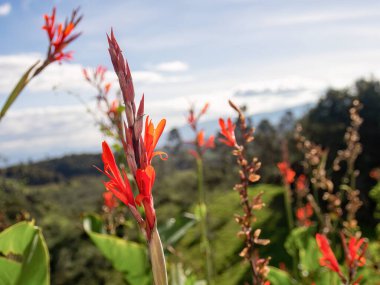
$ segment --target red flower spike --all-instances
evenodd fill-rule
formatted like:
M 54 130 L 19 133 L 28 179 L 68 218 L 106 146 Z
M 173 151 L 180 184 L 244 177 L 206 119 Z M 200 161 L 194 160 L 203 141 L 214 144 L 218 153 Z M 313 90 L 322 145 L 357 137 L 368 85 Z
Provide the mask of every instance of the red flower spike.
M 118 77 L 120 86 L 127 109 L 130 108 L 130 112 L 134 110 L 134 100 L 135 96 L 133 83 L 131 74 L 128 62 L 124 59 L 123 55 L 114 35 L 113 31 L 111 29 L 111 33 L 110 37 L 107 33 L 107 37 L 109 45 L 109 51 L 112 63 L 115 71 Z M 132 118 L 127 116 L 129 126 L 132 126 L 134 122 Z M 127 106 L 127 103 L 133 105 L 131 106 Z
M 118 204 L 116 199 L 112 192 L 111 192 L 108 191 L 103 193 L 104 204 L 109 210 L 113 210 L 117 205 Z
M 286 184 L 290 184 L 294 182 L 295 174 L 295 172 L 290 168 L 289 164 L 285 161 L 278 163 L 277 166 Z
M 113 154 L 108 144 L 104 141 L 102 144 L 103 153 L 102 151 L 102 158 L 104 165 L 104 171 L 100 170 L 103 173 L 111 180 L 104 183 L 107 190 L 112 192 L 118 199 L 128 206 L 132 206 L 135 207 L 135 203 L 133 193 L 126 174 L 123 169 L 122 175 L 117 165 Z
M 316 236 L 316 241 L 319 248 L 323 256 L 323 257 L 320 258 L 320 265 L 326 267 L 342 276 L 342 273 L 336 258 L 332 250 L 326 237 L 326 236 L 317 233 Z
M 147 165 L 151 165 L 151 161 L 154 156 L 159 155 L 161 159 L 165 160 L 166 158 L 167 160 L 167 154 L 163 152 L 157 151 L 159 152 L 154 152 L 154 150 L 163 131 L 165 127 L 166 121 L 165 119 L 162 119 L 159 123 L 155 129 L 154 127 L 154 123 L 153 125 L 152 120 L 149 120 L 149 116 L 147 116 L 145 124 L 145 128 L 144 143 L 146 153 L 147 161 Z
M 80 33 L 75 34 L 71 35 L 76 26 L 81 20 L 83 16 L 77 16 L 78 12 L 78 9 L 73 11 L 71 17 L 70 22 L 67 18 L 64 24 L 56 24 L 55 21 L 56 10 L 57 9 L 53 8 L 52 15 L 44 15 L 45 24 L 41 29 L 46 30 L 49 40 L 49 49 L 47 57 L 48 62 L 67 60 L 72 58 L 72 52 L 65 52 L 63 51 L 66 46 L 80 36 Z
M 354 237 L 351 237 L 348 243 L 348 253 L 346 257 L 346 261 L 349 267 L 349 268 L 353 268 L 355 264 L 360 267 L 365 265 L 366 261 L 364 255 L 367 246 L 365 242 L 365 239 L 363 238 L 358 239 Z M 345 243 L 345 240 L 342 241 Z
M 227 127 L 225 121 L 221 118 L 219 119 L 219 123 L 221 130 L 220 134 L 221 133 L 225 138 L 220 138 L 219 141 L 227 145 L 228 146 L 233 147 L 237 146 L 237 144 L 234 131 L 236 127 L 236 125 L 232 123 L 231 119 L 229 117 L 227 121 Z

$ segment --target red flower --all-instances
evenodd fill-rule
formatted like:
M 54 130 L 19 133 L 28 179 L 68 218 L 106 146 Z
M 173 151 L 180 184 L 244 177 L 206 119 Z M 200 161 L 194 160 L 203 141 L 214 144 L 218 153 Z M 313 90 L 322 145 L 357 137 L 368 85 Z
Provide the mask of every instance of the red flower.
M 102 158 L 104 165 L 104 171 L 100 170 L 103 173 L 111 180 L 104 183 L 107 190 L 111 192 L 121 201 L 126 205 L 130 205 L 135 207 L 135 203 L 133 193 L 126 174 L 124 170 L 120 171 L 117 165 L 113 154 L 108 144 L 104 141 L 102 144 L 103 153 L 102 151 Z
M 304 191 L 306 187 L 306 176 L 303 174 L 302 174 L 297 178 L 296 183 L 296 189 L 300 192 Z
M 119 101 L 118 99 L 114 99 L 112 102 L 108 111 L 108 114 L 113 114 L 116 118 L 116 116 L 118 112 L 119 105 Z
M 78 10 L 73 10 L 70 21 L 66 18 L 65 24 L 56 24 L 55 21 L 56 10 L 54 7 L 51 16 L 44 14 L 45 24 L 42 29 L 46 30 L 49 40 L 48 62 L 59 61 L 65 59 L 72 59 L 72 52 L 64 52 L 64 48 L 71 42 L 75 40 L 81 33 L 77 33 L 70 36 L 70 35 L 76 26 L 81 20 L 83 16 L 78 16 Z
M 365 265 L 366 261 L 364 255 L 367 246 L 365 242 L 365 239 L 363 238 L 358 239 L 354 237 L 351 237 L 348 244 L 348 251 L 346 255 L 346 261 L 349 267 L 349 268 L 353 268 L 356 265 L 360 267 Z M 345 240 L 342 241 L 345 243 Z M 364 245 L 363 247 L 362 249 L 362 245 Z
M 226 138 L 220 138 L 219 141 L 231 147 L 235 147 L 237 144 L 234 131 L 236 127 L 235 124 L 232 123 L 231 118 L 228 118 L 227 123 L 227 128 L 225 122 L 222 118 L 219 119 L 219 123 L 221 130 L 221 134 Z
M 107 94 L 108 94 L 111 87 L 111 83 L 106 83 L 104 87 L 104 93 Z
M 188 113 L 187 121 L 192 129 L 195 131 L 197 131 L 197 124 L 201 116 L 205 114 L 207 111 L 209 107 L 209 103 L 206 103 L 202 109 L 196 117 L 194 107 L 192 104 L 189 110 L 189 115 Z
M 323 256 L 320 259 L 320 265 L 323 266 L 327 267 L 331 270 L 337 273 L 341 276 L 342 274 L 339 265 L 326 237 L 326 236 L 317 233 L 316 236 L 316 241 L 319 248 Z
M 136 182 L 140 193 L 136 197 L 136 202 L 139 206 L 143 205 L 148 223 L 150 229 L 153 229 L 155 223 L 156 217 L 154 208 L 153 204 L 152 189 L 155 179 L 155 172 L 154 168 L 150 164 L 144 169 L 137 169 L 136 174 Z
M 117 201 L 115 197 L 112 193 L 108 191 L 103 193 L 104 205 L 110 210 L 114 209 L 117 205 Z
M 280 172 L 283 177 L 283 179 L 286 184 L 290 184 L 294 182 L 295 174 L 295 172 L 290 168 L 289 164 L 285 161 L 278 163 L 277 166 Z
M 214 140 L 214 136 L 210 136 L 206 142 L 205 143 L 204 134 L 204 130 L 202 130 L 198 132 L 196 139 L 196 143 L 200 148 L 204 147 L 205 149 L 209 148 L 213 148 L 215 147 Z
M 312 207 L 310 203 L 307 203 L 305 206 L 297 209 L 296 214 L 297 219 L 300 223 L 301 225 L 306 226 L 310 226 L 311 224 L 311 222 L 309 218 L 313 215 L 313 211 Z
M 159 151 L 155 152 L 154 151 L 159 139 L 162 134 L 165 127 L 166 121 L 165 119 L 162 119 L 157 126 L 157 128 L 154 128 L 154 123 L 153 125 L 152 120 L 149 120 L 149 116 L 146 117 L 145 127 L 144 144 L 146 152 L 147 162 L 148 165 L 150 165 L 151 161 L 154 156 L 159 155 L 161 159 L 167 159 L 167 154 L 164 152 Z
M 375 168 L 371 170 L 369 176 L 374 179 L 380 181 L 380 168 Z

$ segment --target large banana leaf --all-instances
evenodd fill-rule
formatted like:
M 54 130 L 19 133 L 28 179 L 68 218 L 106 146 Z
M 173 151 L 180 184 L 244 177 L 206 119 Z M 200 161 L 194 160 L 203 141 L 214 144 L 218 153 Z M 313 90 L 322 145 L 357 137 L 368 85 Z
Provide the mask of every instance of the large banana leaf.
M 151 271 L 146 246 L 141 244 L 123 239 L 103 233 L 100 219 L 94 215 L 86 215 L 83 222 L 85 231 L 89 235 L 91 239 L 102 253 L 112 264 L 115 269 L 123 274 L 126 281 L 131 285 L 145 285 L 152 284 Z

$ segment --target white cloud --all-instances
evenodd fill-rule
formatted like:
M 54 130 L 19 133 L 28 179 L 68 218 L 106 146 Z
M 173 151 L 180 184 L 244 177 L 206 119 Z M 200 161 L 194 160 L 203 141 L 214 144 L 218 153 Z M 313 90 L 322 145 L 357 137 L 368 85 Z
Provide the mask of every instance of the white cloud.
M 6 16 L 11 12 L 12 8 L 11 4 L 7 2 L 3 4 L 0 4 L 0 17 L 2 16 Z
M 0 135 L 0 148 L 2 152 L 11 162 L 20 161 L 24 161 L 30 158 L 37 159 L 41 159 L 50 156 L 55 156 L 75 152 L 82 152 L 99 151 L 102 138 L 99 132 L 95 126 L 91 116 L 86 111 L 83 107 L 72 106 L 68 107 L 49 107 L 20 110 L 15 111 L 11 110 L 1 122 L 1 133 L 7 135 Z
M 157 71 L 168 72 L 180 72 L 187 71 L 189 68 L 188 64 L 184 62 L 180 61 L 168 61 L 170 62 L 165 62 L 158 64 L 153 68 L 157 70 Z
M 65 62 L 61 64 L 53 63 L 46 68 L 43 72 L 31 81 L 27 88 L 27 91 L 33 93 L 50 92 L 56 88 L 59 90 L 67 90 L 81 94 L 92 94 L 95 90 L 84 80 L 82 72 L 83 66 L 76 63 L 67 63 Z M 5 95 L 10 92 L 26 69 L 38 60 L 41 60 L 42 55 L 37 53 L 31 53 L 29 54 L 0 55 L 0 102 L 5 99 Z M 169 75 L 157 71 L 137 70 L 132 73 L 134 82 L 140 85 L 170 84 L 174 83 L 191 81 L 192 77 L 188 75 L 186 76 Z M 117 87 L 117 79 L 115 74 L 112 70 L 106 71 L 106 81 L 115 82 L 113 86 Z M 174 70 L 174 68 L 180 69 L 181 65 L 177 61 L 176 65 L 162 67 Z
M 260 23 L 265 26 L 287 26 L 294 25 L 315 24 L 329 22 L 344 21 L 360 19 L 362 18 L 377 17 L 380 15 L 379 11 L 375 9 L 368 10 L 341 10 L 336 11 L 321 11 L 309 13 L 296 14 L 284 15 L 277 15 L 274 17 L 268 17 Z

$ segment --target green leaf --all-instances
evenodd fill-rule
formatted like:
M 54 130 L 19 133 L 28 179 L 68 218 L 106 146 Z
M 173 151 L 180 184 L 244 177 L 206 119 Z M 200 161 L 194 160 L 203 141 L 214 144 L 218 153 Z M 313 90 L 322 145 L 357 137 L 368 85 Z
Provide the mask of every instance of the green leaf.
M 270 266 L 270 270 L 268 275 L 267 278 L 270 281 L 271 285 L 290 285 L 295 284 L 294 281 L 288 273 L 284 271 L 277 268 L 273 267 Z
M 207 207 L 205 203 L 200 203 L 202 204 L 196 204 L 196 205 L 194 209 L 194 213 L 195 217 L 199 220 L 202 220 L 207 214 Z
M 315 227 L 297 227 L 291 231 L 284 245 L 287 252 L 291 255 L 296 257 L 299 261 L 299 268 L 303 276 L 308 276 L 312 272 L 320 268 L 318 260 L 319 255 L 319 251 L 314 237 L 316 231 Z
M 93 230 L 92 226 L 96 224 L 96 230 L 100 231 L 96 220 L 96 216 L 91 215 L 87 215 L 83 222 L 85 230 L 97 247 L 102 253 L 112 264 L 115 269 L 123 274 L 126 281 L 131 285 L 145 285 L 152 284 L 150 266 L 148 257 L 146 247 L 140 244 L 113 236 L 111 235 L 99 233 Z
M 0 253 L 9 258 L 0 258 L 0 268 L 4 269 L 5 273 L 0 274 L 2 284 L 17 284 L 44 285 L 50 284 L 49 261 L 49 257 L 48 250 L 40 229 L 34 225 L 34 222 L 20 222 L 8 228 L 1 233 L 0 234 Z
M 186 213 L 176 218 L 172 218 L 166 221 L 164 225 L 159 226 L 159 230 L 160 234 L 164 247 L 176 244 L 187 232 L 192 226 L 196 224 L 198 220 L 192 213 Z
M 4 117 L 6 113 L 9 108 L 13 103 L 27 84 L 31 78 L 29 76 L 33 69 L 38 65 L 40 61 L 38 61 L 32 65 L 22 76 L 10 94 L 1 110 L 0 115 L 0 120 Z
M 170 265 L 169 263 L 170 273 L 170 284 L 173 285 L 206 285 L 206 281 L 202 280 L 197 280 L 196 276 L 194 274 L 188 273 L 186 274 L 184 269 L 182 263 L 171 263 Z
M 0 270 L 0 284 L 3 285 L 10 285 L 15 284 L 15 277 L 16 277 L 20 274 L 21 268 L 21 264 L 18 262 L 2 257 L 0 257 L 0 268 L 3 270 Z

